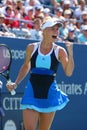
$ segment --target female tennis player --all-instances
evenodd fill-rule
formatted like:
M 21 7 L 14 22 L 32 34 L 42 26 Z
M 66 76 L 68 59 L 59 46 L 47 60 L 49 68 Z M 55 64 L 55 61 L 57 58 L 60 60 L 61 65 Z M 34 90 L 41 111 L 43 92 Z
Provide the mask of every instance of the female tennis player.
M 58 30 L 61 25 L 62 27 L 62 23 L 55 19 L 51 19 L 53 20 L 48 20 L 44 23 L 42 24 L 41 28 L 43 32 L 43 38 L 41 42 L 29 44 L 26 49 L 26 57 L 24 63 L 21 68 L 17 77 L 17 78 L 14 83 L 10 84 L 7 84 L 7 87 L 9 91 L 13 90 L 24 78 L 28 73 L 29 72 L 30 72 L 30 76 L 28 80 L 27 86 L 25 89 L 25 90 L 21 103 L 21 108 L 23 111 L 23 119 L 25 130 L 35 130 L 37 126 L 37 122 L 39 125 L 38 126 L 38 130 L 49 130 L 51 126 L 54 116 L 56 111 L 59 110 L 63 109 L 65 107 L 69 100 L 67 95 L 60 90 L 59 90 L 57 86 L 56 77 L 57 69 L 59 65 L 59 63 L 61 63 L 65 72 L 65 73 L 67 76 L 71 76 L 73 72 L 74 67 L 73 52 L 73 44 L 69 42 L 65 42 L 67 50 L 60 46 L 55 44 L 58 34 Z M 68 54 L 67 52 L 68 50 Z

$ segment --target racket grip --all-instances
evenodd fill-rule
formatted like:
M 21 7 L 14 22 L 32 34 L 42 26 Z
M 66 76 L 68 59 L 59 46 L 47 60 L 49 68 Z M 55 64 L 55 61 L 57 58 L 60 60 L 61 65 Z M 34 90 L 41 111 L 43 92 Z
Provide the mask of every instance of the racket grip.
M 12 96 L 16 94 L 16 92 L 14 88 L 11 92 L 10 90 L 10 92 Z M 7 82 L 8 84 L 12 83 L 11 80 L 8 80 Z
M 15 95 L 16 93 L 15 89 L 14 91 L 13 89 L 11 92 L 11 95 Z

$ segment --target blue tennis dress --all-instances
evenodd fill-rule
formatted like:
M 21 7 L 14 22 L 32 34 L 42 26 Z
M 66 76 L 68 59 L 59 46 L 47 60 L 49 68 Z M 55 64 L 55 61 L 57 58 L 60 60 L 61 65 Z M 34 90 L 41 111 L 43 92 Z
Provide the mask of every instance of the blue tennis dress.
M 31 63 L 30 76 L 26 87 L 25 90 L 21 103 L 21 109 L 31 109 L 35 110 L 39 112 L 45 113 L 54 112 L 57 110 L 60 110 L 65 107 L 69 100 L 66 94 L 64 93 L 58 88 L 56 80 L 56 74 L 59 63 L 58 56 L 58 52 L 60 47 L 55 45 L 53 42 L 53 46 L 51 50 L 48 54 L 45 55 L 40 52 L 40 43 L 33 43 L 34 45 L 34 50 L 31 57 Z

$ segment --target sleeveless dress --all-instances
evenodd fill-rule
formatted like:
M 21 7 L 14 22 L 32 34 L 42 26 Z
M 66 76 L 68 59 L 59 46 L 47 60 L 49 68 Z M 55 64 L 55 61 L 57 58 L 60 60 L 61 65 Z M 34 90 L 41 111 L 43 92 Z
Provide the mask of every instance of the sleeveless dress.
M 34 50 L 33 52 L 30 60 L 31 62 L 30 76 L 26 87 L 25 90 L 21 103 L 21 108 L 22 110 L 27 109 L 31 109 L 35 110 L 39 112 L 45 113 L 54 112 L 57 110 L 60 110 L 65 107 L 69 100 L 67 95 L 58 88 L 56 80 L 56 75 L 59 63 L 61 63 L 58 60 L 58 52 L 60 47 L 59 46 L 55 48 L 55 44 L 53 42 L 53 46 L 51 50 L 48 54 L 45 55 L 40 52 L 40 43 L 31 43 L 34 44 Z

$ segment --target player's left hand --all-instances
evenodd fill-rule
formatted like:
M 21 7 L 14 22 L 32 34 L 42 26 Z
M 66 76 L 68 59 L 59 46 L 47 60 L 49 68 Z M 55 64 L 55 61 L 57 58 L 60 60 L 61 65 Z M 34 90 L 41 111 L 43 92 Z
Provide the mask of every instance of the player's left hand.
M 65 44 L 69 55 L 73 55 L 73 43 L 72 42 L 66 41 Z

